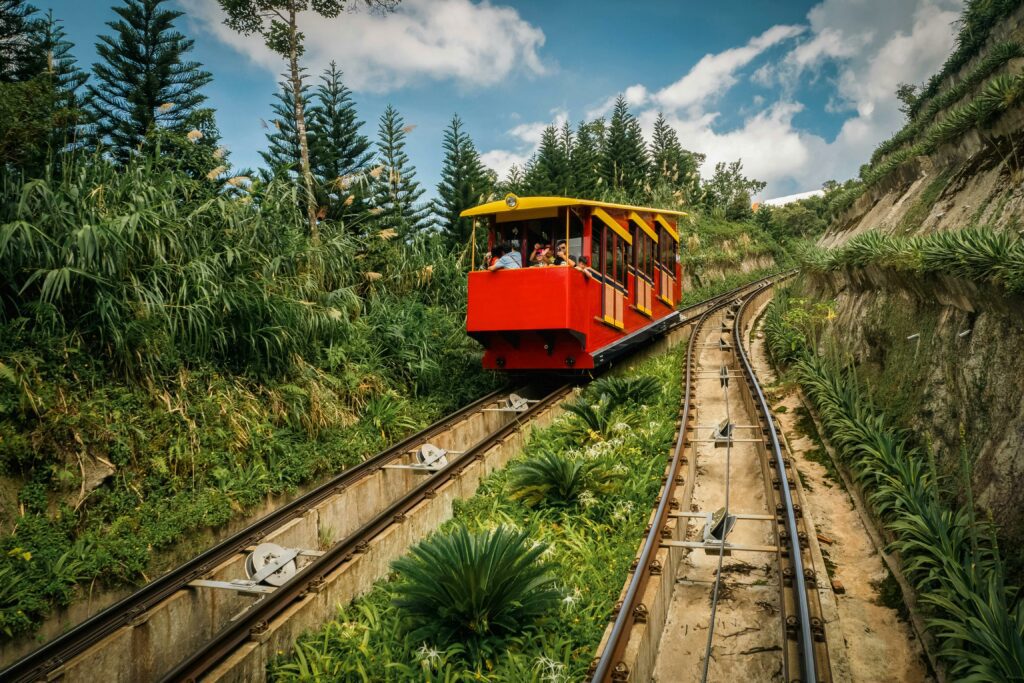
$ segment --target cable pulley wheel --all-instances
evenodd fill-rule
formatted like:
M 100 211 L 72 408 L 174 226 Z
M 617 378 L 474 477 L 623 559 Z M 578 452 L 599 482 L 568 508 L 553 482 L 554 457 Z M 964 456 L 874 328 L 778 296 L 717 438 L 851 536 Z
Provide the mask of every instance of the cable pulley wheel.
M 260 570 L 274 562 L 286 553 L 285 549 L 275 543 L 262 543 L 255 548 L 246 559 L 245 568 L 248 577 L 252 579 Z M 274 586 L 280 586 L 287 582 L 297 572 L 297 567 L 294 557 L 277 570 L 263 579 L 263 583 Z

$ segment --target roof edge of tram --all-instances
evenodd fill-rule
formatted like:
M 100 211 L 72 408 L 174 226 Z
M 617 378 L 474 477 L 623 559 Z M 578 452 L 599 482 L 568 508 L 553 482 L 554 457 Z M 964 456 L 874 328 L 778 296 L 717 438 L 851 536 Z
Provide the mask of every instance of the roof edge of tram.
M 681 211 L 629 205 L 573 198 L 540 196 L 520 197 L 513 195 L 509 195 L 502 199 L 489 202 L 476 206 L 461 212 L 460 217 L 473 217 L 503 213 L 513 214 L 517 212 L 540 209 L 582 206 L 650 213 L 674 216 L 689 216 L 687 212 Z M 509 199 L 514 199 L 514 203 L 509 203 Z

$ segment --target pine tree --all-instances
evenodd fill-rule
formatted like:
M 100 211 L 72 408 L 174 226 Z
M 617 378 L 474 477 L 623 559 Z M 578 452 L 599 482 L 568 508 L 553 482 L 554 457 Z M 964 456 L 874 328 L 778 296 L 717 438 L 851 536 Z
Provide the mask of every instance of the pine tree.
M 651 148 L 651 173 L 650 184 L 655 187 L 662 186 L 676 193 L 681 192 L 683 197 L 691 203 L 696 200 L 700 187 L 699 165 L 704 161 L 705 155 L 685 150 L 680 143 L 676 132 L 668 123 L 660 111 L 654 126 Z
M 207 98 L 200 91 L 213 78 L 197 62 L 184 61 L 194 43 L 175 30 L 174 23 L 184 12 L 164 9 L 165 0 L 124 0 L 124 6 L 113 8 L 121 19 L 107 23 L 114 35 L 101 36 L 96 48 L 101 61 L 94 66 L 95 84 L 88 87 L 91 112 L 95 120 L 97 141 L 108 143 L 119 158 L 126 159 L 141 145 L 151 129 L 159 126 L 174 132 L 183 132 L 189 118 Z
M 600 153 L 601 145 L 600 141 L 603 136 L 603 119 L 590 123 L 582 122 L 578 125 L 570 159 L 572 171 L 573 185 L 572 196 L 589 199 L 596 199 L 599 193 L 600 177 Z
M 23 0 L 0 0 L 0 82 L 16 82 L 25 81 L 40 75 L 46 66 L 44 54 L 37 48 L 35 38 L 40 23 L 36 13 L 36 8 Z
M 649 164 L 646 147 L 639 124 L 629 111 L 624 96 L 617 98 L 602 150 L 601 174 L 606 190 L 621 191 L 631 198 L 638 198 L 644 194 Z
M 553 126 L 548 126 L 543 132 L 539 149 L 531 164 L 525 179 L 525 185 L 530 195 L 547 196 L 567 196 L 573 193 L 573 182 L 570 158 L 571 148 L 571 131 L 569 145 Z
M 55 151 L 75 146 L 85 120 L 84 103 L 82 90 L 89 77 L 87 73 L 80 69 L 71 51 L 75 45 L 66 39 L 66 35 L 59 21 L 55 19 L 51 10 L 43 20 L 39 22 L 36 33 L 37 46 L 45 57 L 47 68 L 46 72 L 56 96 L 54 118 L 55 127 L 51 139 L 50 148 Z
M 295 117 L 295 109 L 290 80 L 285 80 L 279 83 L 280 89 L 274 96 L 277 101 L 272 104 L 271 108 L 275 116 L 270 123 L 270 131 L 267 135 L 268 143 L 268 150 L 259 153 L 273 175 L 301 174 L 302 155 Z M 310 102 L 309 89 L 304 80 L 299 80 L 302 84 L 300 93 L 304 108 L 308 109 Z
M 489 193 L 489 178 L 479 159 L 479 155 L 470 137 L 465 133 L 461 119 L 456 114 L 445 132 L 443 140 L 444 157 L 440 181 L 437 187 L 438 198 L 434 203 L 434 213 L 438 216 L 441 228 L 453 246 L 463 246 L 470 239 L 472 220 L 459 217 L 461 212 L 483 201 Z
M 424 191 L 415 178 L 415 167 L 411 165 L 404 148 L 406 136 L 412 127 L 406 127 L 403 119 L 393 106 L 389 105 L 380 119 L 377 146 L 377 161 L 382 169 L 376 183 L 373 201 L 375 207 L 381 210 L 380 218 L 385 227 L 393 228 L 405 239 L 425 228 L 428 208 L 417 204 Z
M 507 172 L 505 178 L 496 184 L 494 190 L 497 196 L 502 197 L 510 193 L 518 195 L 526 194 L 525 176 L 523 168 L 514 163 Z
M 369 140 L 359 132 L 363 122 L 358 120 L 351 92 L 342 82 L 342 74 L 333 60 L 321 76 L 321 84 L 317 87 L 314 103 L 308 108 L 310 157 L 313 174 L 326 181 L 330 182 L 365 171 L 373 156 Z

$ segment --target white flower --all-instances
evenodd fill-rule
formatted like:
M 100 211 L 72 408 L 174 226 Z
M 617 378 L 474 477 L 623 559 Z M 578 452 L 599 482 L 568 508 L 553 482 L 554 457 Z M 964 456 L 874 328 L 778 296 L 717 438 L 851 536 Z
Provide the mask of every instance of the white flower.
M 417 657 L 425 667 L 435 667 L 440 662 L 441 656 L 441 652 L 433 647 L 428 647 L 425 643 L 416 651 Z
M 597 503 L 598 502 L 596 496 L 590 491 L 585 491 L 581 493 L 578 499 L 580 503 L 584 508 L 588 508 Z
M 623 422 L 616 422 L 611 428 L 613 432 L 621 433 L 628 431 L 630 427 L 627 423 Z

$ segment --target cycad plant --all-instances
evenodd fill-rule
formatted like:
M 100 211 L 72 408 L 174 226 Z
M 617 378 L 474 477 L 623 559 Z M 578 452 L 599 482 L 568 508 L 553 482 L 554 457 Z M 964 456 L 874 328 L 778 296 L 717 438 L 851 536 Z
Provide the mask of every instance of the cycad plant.
M 400 577 L 394 589 L 394 604 L 404 613 L 412 639 L 438 645 L 456 642 L 465 642 L 472 652 L 480 653 L 506 638 L 522 634 L 547 615 L 555 612 L 561 596 L 551 567 L 540 558 L 547 546 L 533 542 L 527 530 L 517 531 L 501 526 L 493 530 L 472 531 L 461 525 L 447 532 L 436 533 L 411 549 L 408 555 L 395 561 L 393 567 Z
M 599 398 L 607 397 L 611 406 L 640 405 L 649 404 L 661 394 L 661 386 L 656 378 L 648 376 L 640 377 L 604 377 L 593 382 L 588 388 L 588 393 Z
M 619 478 L 618 474 L 599 460 L 585 460 L 562 451 L 543 448 L 540 453 L 514 466 L 510 473 L 510 482 L 513 489 L 512 498 L 521 500 L 529 506 L 566 507 L 575 505 L 585 490 L 595 494 L 607 493 Z

